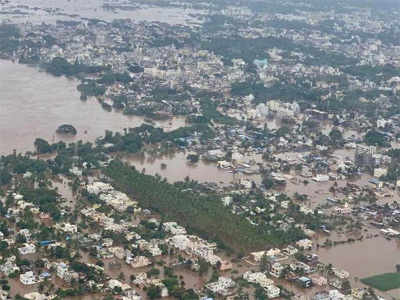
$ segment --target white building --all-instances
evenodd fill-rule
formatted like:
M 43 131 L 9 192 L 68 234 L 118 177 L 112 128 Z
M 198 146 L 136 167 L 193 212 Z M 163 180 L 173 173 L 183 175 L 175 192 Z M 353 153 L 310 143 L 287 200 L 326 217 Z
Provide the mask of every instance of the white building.
M 224 277 L 219 277 L 218 281 L 216 282 L 210 283 L 206 285 L 206 288 L 213 292 L 221 295 L 226 296 L 230 294 L 230 289 L 231 289 L 235 286 L 235 282 L 230 278 Z
M 60 230 L 66 233 L 76 233 L 77 231 L 77 225 L 68 223 L 63 223 L 56 227 Z
M 268 250 L 267 249 L 266 255 L 269 256 L 275 256 L 280 254 L 281 252 L 281 250 L 277 248 L 273 248 Z
M 391 228 L 386 228 L 388 229 L 381 229 L 381 232 L 385 235 L 391 237 L 396 237 L 400 236 L 400 232 Z
M 190 242 L 189 238 L 185 235 L 181 235 L 175 235 L 168 240 L 169 243 L 176 248 L 182 251 L 186 249 L 188 246 Z
M 341 279 L 345 279 L 349 278 L 350 275 L 349 272 L 348 272 L 344 270 L 333 268 L 333 271 L 334 275 Z
M 64 263 L 58 263 L 57 266 L 57 275 L 59 278 L 64 279 L 65 274 L 68 272 L 68 266 Z
M 18 248 L 18 250 L 21 255 L 25 255 L 32 254 L 36 253 L 36 249 L 35 245 L 27 243 L 23 246 L 25 247 Z
M 176 235 L 168 239 L 168 243 L 182 251 L 185 251 L 187 254 L 202 258 L 212 265 L 216 265 L 219 262 L 221 262 L 221 260 L 218 256 L 213 253 L 216 248 L 216 243 L 210 243 L 196 236 L 192 235 L 184 236 L 186 235 Z
M 250 253 L 250 255 L 255 262 L 260 262 L 262 258 L 265 254 L 265 251 L 257 251 L 259 252 L 254 252 Z
M 283 253 L 290 256 L 293 255 L 295 255 L 298 251 L 299 250 L 295 247 L 291 245 L 289 245 L 281 251 L 283 252 Z
M 130 206 L 136 206 L 138 203 L 130 199 L 126 194 L 116 190 L 109 184 L 101 182 L 95 182 L 86 186 L 88 192 L 99 196 L 99 199 L 110 205 L 115 209 L 121 212 L 125 210 Z
M 260 285 L 260 286 L 264 288 L 274 284 L 273 280 L 269 279 L 264 273 L 260 272 L 254 272 L 248 271 L 243 274 L 243 279 L 251 283 L 255 283 Z
M 107 249 L 109 250 L 108 251 L 114 255 L 117 259 L 122 259 L 120 260 L 124 259 L 125 255 L 125 250 L 121 247 L 111 247 Z
M 317 182 L 325 182 L 329 181 L 329 176 L 327 175 L 321 174 L 317 174 L 316 177 L 313 177 L 313 180 Z
M 66 263 L 62 262 L 60 263 L 56 263 L 56 268 L 57 276 L 62 279 L 68 282 L 70 282 L 74 277 L 75 279 L 79 278 L 79 274 L 73 271 L 69 270 L 69 266 Z
M 29 271 L 25 273 L 20 275 L 20 282 L 25 285 L 32 285 L 37 283 L 36 277 L 32 271 Z
M 114 279 L 112 279 L 108 281 L 108 286 L 112 291 L 115 288 L 119 288 L 124 292 L 125 292 L 132 289 L 132 287 L 130 285 L 123 283 L 118 280 Z
M 163 227 L 164 231 L 165 231 L 174 235 L 182 235 L 186 234 L 186 229 L 183 227 L 179 225 L 175 222 L 165 222 L 164 224 L 163 222 Z
M 280 288 L 274 285 L 270 285 L 264 288 L 269 300 L 270 299 L 276 298 L 280 296 Z
M 17 233 L 25 237 L 26 240 L 29 241 L 31 237 L 31 234 L 29 230 L 27 229 L 22 229 Z
M 374 177 L 379 178 L 382 176 L 386 176 L 387 174 L 387 169 L 385 168 L 375 168 L 374 171 Z
M 285 269 L 285 266 L 277 262 L 277 263 L 272 264 L 270 271 L 270 275 L 276 278 L 280 278 L 284 269 Z
M 312 241 L 308 239 L 304 239 L 297 241 L 296 244 L 299 248 L 303 248 L 305 250 L 311 250 L 313 245 Z
M 136 256 L 131 262 L 131 266 L 134 268 L 139 268 L 147 266 L 151 264 L 151 261 L 147 258 L 144 256 Z

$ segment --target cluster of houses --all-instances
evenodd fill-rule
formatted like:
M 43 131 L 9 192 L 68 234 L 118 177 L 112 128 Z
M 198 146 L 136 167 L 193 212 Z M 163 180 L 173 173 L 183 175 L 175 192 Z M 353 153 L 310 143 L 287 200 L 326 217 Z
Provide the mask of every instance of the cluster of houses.
M 168 244 L 177 249 L 185 253 L 191 257 L 198 259 L 200 258 L 203 259 L 210 264 L 215 266 L 218 262 L 225 267 L 223 268 L 228 268 L 229 263 L 223 263 L 221 258 L 214 254 L 214 251 L 217 247 L 215 243 L 210 243 L 196 236 L 179 234 L 180 235 L 175 235 L 168 239 Z
M 125 211 L 130 206 L 134 207 L 137 206 L 137 202 L 130 199 L 126 194 L 116 190 L 108 183 L 100 182 L 97 181 L 87 185 L 87 191 L 92 194 L 94 194 L 99 197 L 99 199 L 103 201 L 108 205 L 112 206 L 116 210 L 120 212 Z
M 350 275 L 347 271 L 323 264 L 319 260 L 318 256 L 309 251 L 312 249 L 312 240 L 305 239 L 300 241 L 294 246 L 289 246 L 283 249 L 273 248 L 266 251 L 252 252 L 248 258 L 249 263 L 264 264 L 265 272 L 247 272 L 243 274 L 243 278 L 248 281 L 259 285 L 264 288 L 269 298 L 279 297 L 279 289 L 270 278 L 277 280 L 284 279 L 294 283 L 301 289 L 308 289 L 316 286 L 320 290 L 326 290 L 330 287 L 336 290 L 343 291 L 351 286 L 347 286 Z
M 268 278 L 265 273 L 261 272 L 254 272 L 248 271 L 243 274 L 243 279 L 251 283 L 259 284 L 257 285 L 261 286 L 264 290 L 269 300 L 270 299 L 276 298 L 280 296 L 280 289 L 274 283 L 274 281 Z

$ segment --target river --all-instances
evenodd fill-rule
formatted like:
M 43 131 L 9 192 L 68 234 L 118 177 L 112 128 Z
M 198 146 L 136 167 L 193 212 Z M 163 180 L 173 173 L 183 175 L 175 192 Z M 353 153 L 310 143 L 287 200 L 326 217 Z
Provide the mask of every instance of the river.
M 24 152 L 33 149 L 34 140 L 38 137 L 44 138 L 51 142 L 62 140 L 69 142 L 80 140 L 93 141 L 98 137 L 104 135 L 105 130 L 121 131 L 125 128 L 135 127 L 140 125 L 144 122 L 144 118 L 135 116 L 126 116 L 118 112 L 106 112 L 96 99 L 80 100 L 80 95 L 76 88 L 78 82 L 64 77 L 55 77 L 35 68 L 10 62 L 11 61 L 0 60 L 0 154 L 9 154 L 15 149 L 19 152 Z M 78 134 L 74 137 L 59 136 L 55 132 L 58 126 L 65 123 L 70 124 L 77 128 Z M 185 125 L 185 118 L 174 118 L 173 120 L 156 122 L 156 125 L 162 127 L 166 130 L 171 130 Z

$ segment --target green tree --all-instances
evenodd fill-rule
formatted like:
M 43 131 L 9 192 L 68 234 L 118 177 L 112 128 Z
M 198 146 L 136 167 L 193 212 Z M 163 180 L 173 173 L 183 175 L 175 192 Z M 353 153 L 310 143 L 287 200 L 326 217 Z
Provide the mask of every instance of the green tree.
M 374 146 L 387 147 L 391 145 L 388 143 L 386 138 L 385 135 L 375 130 L 371 130 L 367 132 L 364 137 L 364 140 L 367 145 Z
M 147 290 L 147 296 L 151 299 L 156 299 L 161 297 L 161 288 L 159 286 L 151 285 Z
M 37 138 L 34 143 L 34 147 L 35 146 L 38 153 L 41 154 L 50 153 L 52 149 L 51 148 L 50 144 L 45 140 L 40 138 Z
M 268 259 L 266 254 L 265 254 L 261 257 L 260 266 L 260 270 L 263 272 L 267 271 L 268 267 Z
M 197 163 L 199 160 L 199 156 L 195 154 L 189 154 L 187 157 L 188 160 L 192 163 Z
M 343 142 L 343 136 L 341 132 L 337 129 L 335 128 L 331 130 L 329 134 L 329 137 L 334 145 L 341 145 Z
M 265 300 L 269 299 L 265 293 L 263 289 L 264 288 L 258 287 L 257 287 L 255 291 L 255 292 L 254 296 L 256 300 Z
M 199 259 L 198 264 L 199 262 L 199 272 L 200 276 L 202 276 L 208 272 L 209 268 L 209 264 L 203 259 Z
M 10 183 L 11 182 L 12 178 L 11 174 L 6 170 L 0 170 L 0 185 L 6 185 Z

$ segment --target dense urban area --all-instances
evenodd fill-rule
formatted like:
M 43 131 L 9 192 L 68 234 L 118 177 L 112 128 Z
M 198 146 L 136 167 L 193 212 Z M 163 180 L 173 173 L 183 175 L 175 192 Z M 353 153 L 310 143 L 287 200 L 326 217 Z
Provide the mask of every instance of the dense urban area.
M 12 150 L 0 156 L 0 299 L 32 300 L 65 299 L 143 300 L 154 299 L 210 300 L 215 299 L 245 300 L 284 299 L 324 300 L 400 299 L 400 2 L 393 0 L 331 0 L 215 0 L 209 1 L 173 0 L 56 0 L 0 0 L 0 71 L 7 64 L 22 65 L 76 85 L 82 107 L 93 100 L 105 112 L 90 121 L 95 127 L 104 114 L 115 114 L 122 120 L 141 119 L 140 124 L 117 131 L 103 127 L 103 134 L 94 138 L 72 121 L 58 124 L 51 139 L 35 131 L 35 139 L 29 142 L 29 151 L 20 151 L 10 140 L 0 137 L 0 144 L 10 144 Z M 42 103 L 43 118 L 52 113 L 54 103 Z M 203 169 L 203 178 L 190 177 L 191 172 Z M 1 110 L 6 110 L 4 96 L 0 93 Z M 177 156 L 184 160 L 177 168 Z

